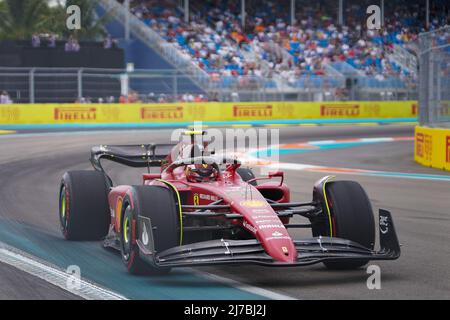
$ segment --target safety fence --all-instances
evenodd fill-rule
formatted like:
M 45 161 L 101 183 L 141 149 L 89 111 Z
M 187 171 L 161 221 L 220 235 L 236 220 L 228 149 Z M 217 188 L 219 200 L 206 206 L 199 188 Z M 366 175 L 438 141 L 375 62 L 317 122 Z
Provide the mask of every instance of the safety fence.
M 182 69 L 160 70 L 141 70 L 78 68 L 14 68 L 0 67 L 0 91 L 7 91 L 13 103 L 71 103 L 76 101 L 105 102 L 117 102 L 121 96 L 132 94 L 142 103 L 192 101 L 196 98 L 202 100 L 227 102 L 274 101 L 375 101 L 418 100 L 412 90 L 413 84 L 399 81 L 378 81 L 372 78 L 357 75 L 345 77 L 333 73 L 331 66 L 329 71 L 330 75 L 301 75 L 285 78 L 273 78 L 257 76 L 210 75 L 207 82 L 201 86 L 193 80 L 189 70 Z
M 415 140 L 415 151 L 414 158 L 420 164 L 450 171 L 450 27 L 446 27 L 435 31 L 421 34 L 419 38 L 420 56 L 419 93 L 419 118 L 420 126 L 416 127 Z

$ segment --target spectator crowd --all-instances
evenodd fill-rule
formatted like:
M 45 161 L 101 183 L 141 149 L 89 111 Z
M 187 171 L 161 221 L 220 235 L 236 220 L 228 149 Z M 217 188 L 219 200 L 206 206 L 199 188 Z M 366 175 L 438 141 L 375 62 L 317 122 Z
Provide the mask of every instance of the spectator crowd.
M 36 33 L 32 35 L 31 42 L 31 46 L 34 48 L 39 48 L 43 46 L 50 48 L 57 48 L 57 43 L 58 37 L 56 34 L 50 33 L 38 34 Z M 65 52 L 79 52 L 81 48 L 79 41 L 73 36 L 69 36 L 66 40 L 64 44 L 64 48 Z M 112 38 L 108 33 L 103 42 L 103 49 L 111 49 L 117 47 L 117 40 Z
M 184 22 L 182 8 L 178 7 L 176 1 L 144 0 L 131 0 L 131 11 L 167 41 L 175 45 L 178 49 L 192 58 L 194 62 L 212 76 L 262 76 L 270 78 L 276 75 L 292 81 L 303 75 L 322 75 L 326 73 L 325 65 L 343 61 L 366 75 L 375 77 L 379 80 L 389 77 L 407 78 L 411 71 L 393 62 L 389 57 L 396 44 L 409 49 L 408 45 L 417 40 L 419 32 L 445 26 L 449 21 L 449 3 L 443 0 L 433 0 L 430 12 L 430 25 L 426 28 L 424 0 L 410 0 L 386 1 L 384 25 L 380 30 L 366 30 L 366 9 L 372 2 L 345 0 L 344 25 L 337 25 L 337 1 L 331 0 L 306 1 L 296 0 L 295 24 L 290 24 L 290 0 L 281 1 L 269 0 L 265 1 L 247 0 L 245 26 L 241 26 L 241 0 L 191 0 L 189 22 Z

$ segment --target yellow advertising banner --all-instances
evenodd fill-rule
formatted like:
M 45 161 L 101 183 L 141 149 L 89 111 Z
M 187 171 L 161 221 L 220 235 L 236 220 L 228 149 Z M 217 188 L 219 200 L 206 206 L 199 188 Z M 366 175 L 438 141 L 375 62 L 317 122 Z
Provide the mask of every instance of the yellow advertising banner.
M 425 166 L 427 166 L 450 171 L 450 129 L 421 127 L 417 126 L 415 130 L 415 140 L 414 157 L 415 161 Z
M 417 111 L 417 101 L 398 101 L 380 102 L 374 101 L 372 102 L 266 102 L 232 103 L 209 102 L 197 103 L 142 104 L 138 103 L 130 104 L 22 104 L 0 105 L 0 124 L 84 124 L 107 123 L 144 123 L 148 122 L 159 123 L 188 122 L 197 121 L 241 121 L 264 120 L 315 119 L 321 120 L 332 119 L 364 119 L 409 118 L 416 117 Z

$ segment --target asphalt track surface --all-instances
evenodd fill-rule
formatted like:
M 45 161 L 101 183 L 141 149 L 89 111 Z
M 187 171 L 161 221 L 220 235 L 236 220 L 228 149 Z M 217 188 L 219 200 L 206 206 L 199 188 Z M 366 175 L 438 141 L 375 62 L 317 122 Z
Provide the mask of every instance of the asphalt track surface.
M 168 143 L 171 130 L 106 131 L 77 133 L 53 133 L 0 135 L 0 241 L 33 255 L 63 269 L 70 265 L 79 265 L 85 279 L 132 299 L 254 299 L 271 297 L 254 291 L 250 292 L 233 287 L 236 283 L 227 284 L 205 277 L 196 271 L 205 272 L 279 294 L 300 299 L 450 299 L 450 191 L 450 174 L 438 170 L 422 167 L 412 162 L 413 142 L 406 140 L 282 155 L 281 162 L 405 173 L 416 173 L 442 176 L 446 181 L 433 180 L 425 178 L 410 179 L 397 173 L 395 177 L 346 174 L 337 174 L 338 179 L 359 181 L 365 188 L 375 209 L 384 208 L 392 212 L 402 249 L 400 260 L 377 262 L 381 269 L 381 290 L 369 290 L 366 285 L 368 275 L 364 268 L 353 271 L 328 271 L 321 265 L 299 268 L 270 268 L 250 266 L 210 267 L 177 270 L 164 277 L 137 277 L 127 274 L 118 254 L 103 249 L 98 242 L 68 242 L 63 240 L 58 226 L 58 187 L 62 174 L 69 170 L 91 169 L 88 160 L 90 147 L 94 145 L 155 142 Z M 280 128 L 281 143 L 295 143 L 314 140 L 391 137 L 413 137 L 413 126 L 370 126 L 366 127 L 338 126 L 340 127 Z M 0 263 L 0 283 L 0 299 L 74 299 L 78 297 L 32 276 Z M 290 186 L 293 200 L 310 201 L 313 183 L 323 176 L 324 172 L 286 170 L 286 182 Z M 119 183 L 140 184 L 140 172 L 114 164 L 108 167 L 114 181 Z M 293 236 L 309 236 L 308 231 L 292 232 Z

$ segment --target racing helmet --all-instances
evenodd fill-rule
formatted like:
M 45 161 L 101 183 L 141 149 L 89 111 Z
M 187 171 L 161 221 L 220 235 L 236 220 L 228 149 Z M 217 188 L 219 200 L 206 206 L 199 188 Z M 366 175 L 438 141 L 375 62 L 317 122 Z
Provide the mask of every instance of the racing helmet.
M 214 166 L 210 164 L 194 164 L 196 165 L 191 165 L 187 166 L 186 171 L 186 177 L 188 181 L 193 182 L 200 182 L 215 181 L 218 173 L 216 168 L 214 168 Z

